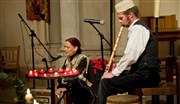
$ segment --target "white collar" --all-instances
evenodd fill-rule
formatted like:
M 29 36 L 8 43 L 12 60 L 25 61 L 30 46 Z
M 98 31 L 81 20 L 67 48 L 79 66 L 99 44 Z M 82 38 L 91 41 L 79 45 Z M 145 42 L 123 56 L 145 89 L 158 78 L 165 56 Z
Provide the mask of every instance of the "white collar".
M 133 23 L 129 26 L 128 30 L 130 30 L 134 24 L 134 23 L 138 21 L 140 19 L 137 19 L 133 21 Z

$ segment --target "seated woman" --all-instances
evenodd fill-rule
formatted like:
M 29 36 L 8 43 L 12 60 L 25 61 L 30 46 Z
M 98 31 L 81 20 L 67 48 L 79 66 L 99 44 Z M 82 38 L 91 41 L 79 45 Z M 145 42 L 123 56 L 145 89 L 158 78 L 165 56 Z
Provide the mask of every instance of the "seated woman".
M 93 86 L 88 86 L 86 82 L 83 80 L 82 80 L 84 77 L 89 68 L 89 60 L 87 56 L 83 54 L 82 53 L 80 41 L 76 38 L 73 37 L 71 38 L 66 39 L 64 45 L 64 49 L 66 53 L 67 58 L 65 59 L 64 64 L 62 68 L 63 69 L 69 68 L 70 69 L 76 69 L 79 71 L 80 75 L 78 77 L 80 78 L 62 78 L 58 79 L 59 86 L 58 84 L 57 88 L 56 92 L 55 90 L 56 95 L 64 95 L 65 92 L 66 94 L 66 99 L 65 99 L 67 104 L 91 104 L 95 103 L 95 96 L 94 92 L 91 87 Z M 92 82 L 93 75 L 92 74 L 86 79 L 91 79 Z

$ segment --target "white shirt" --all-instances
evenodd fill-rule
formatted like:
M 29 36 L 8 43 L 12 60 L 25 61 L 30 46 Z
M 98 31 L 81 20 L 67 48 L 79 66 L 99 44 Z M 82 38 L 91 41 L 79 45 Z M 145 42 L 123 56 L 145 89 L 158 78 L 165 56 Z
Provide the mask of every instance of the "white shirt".
M 117 64 L 117 65 L 113 71 L 112 72 L 115 76 L 119 76 L 124 70 L 130 70 L 132 64 L 136 63 L 136 62 L 145 49 L 148 42 L 150 36 L 150 32 L 146 28 L 141 25 L 134 25 L 134 23 L 138 21 L 138 19 L 136 20 L 129 26 L 128 31 L 128 38 L 127 45 L 125 49 L 123 57 L 121 58 Z

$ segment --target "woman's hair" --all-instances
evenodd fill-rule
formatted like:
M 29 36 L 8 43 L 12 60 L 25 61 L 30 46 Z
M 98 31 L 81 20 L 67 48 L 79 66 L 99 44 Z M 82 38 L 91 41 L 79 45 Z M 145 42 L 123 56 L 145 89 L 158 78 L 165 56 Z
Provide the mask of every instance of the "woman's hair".
M 80 41 L 76 38 L 74 37 L 72 37 L 65 40 L 66 41 L 70 42 L 72 46 L 76 47 L 77 45 L 78 48 L 76 53 L 79 54 L 81 54 L 82 50 L 81 49 L 81 45 Z

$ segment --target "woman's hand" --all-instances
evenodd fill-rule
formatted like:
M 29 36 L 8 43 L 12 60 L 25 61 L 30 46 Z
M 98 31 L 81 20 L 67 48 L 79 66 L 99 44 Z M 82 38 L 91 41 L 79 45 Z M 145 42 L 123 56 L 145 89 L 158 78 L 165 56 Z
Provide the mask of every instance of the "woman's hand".
M 61 95 L 63 95 L 64 91 L 68 90 L 65 88 L 58 88 L 57 90 L 56 88 L 55 94 L 59 97 Z

